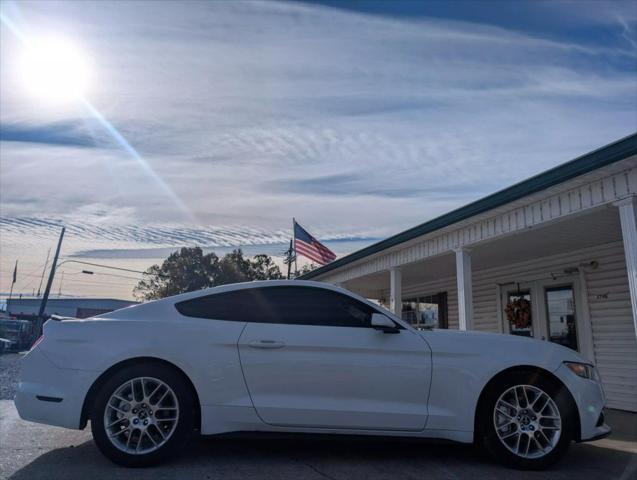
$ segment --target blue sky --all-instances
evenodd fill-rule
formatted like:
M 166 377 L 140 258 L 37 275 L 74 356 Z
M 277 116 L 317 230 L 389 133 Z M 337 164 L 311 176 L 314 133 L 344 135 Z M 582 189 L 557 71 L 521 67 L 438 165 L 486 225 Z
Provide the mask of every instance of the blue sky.
M 6 291 L 13 259 L 24 258 L 25 268 L 38 269 L 61 223 L 72 228 L 63 254 L 113 259 L 142 268 L 175 246 L 197 244 L 211 247 L 255 244 L 272 254 L 287 237 L 293 215 L 318 237 L 336 240 L 335 247 L 341 255 L 365 241 L 395 233 L 636 131 L 637 8 L 634 2 L 455 1 L 451 2 L 323 2 L 1 2 L 2 15 L 26 36 L 58 34 L 79 45 L 89 58 L 93 74 L 87 100 L 119 132 L 133 150 L 124 148 L 82 102 L 51 106 L 29 97 L 16 72 L 22 48 L 11 29 L 2 24 L 0 52 L 0 214 L 2 218 L 0 291 Z M 77 283 L 76 291 L 83 293 L 87 286 Z
M 426 1 L 404 0 L 377 0 L 365 1 L 353 0 L 346 2 L 335 0 L 318 0 L 313 3 L 362 13 L 406 19 L 417 19 L 421 18 L 462 21 L 505 28 L 556 40 L 575 41 L 582 44 L 597 45 L 602 43 L 624 49 L 626 41 L 634 45 L 635 39 L 629 35 L 630 21 L 634 19 L 636 7 L 628 2 L 620 2 L 592 0 L 549 0 L 515 1 L 510 2 L 498 0 L 481 1 L 477 0 L 432 0 Z M 618 22 L 622 30 L 619 35 L 617 30 Z

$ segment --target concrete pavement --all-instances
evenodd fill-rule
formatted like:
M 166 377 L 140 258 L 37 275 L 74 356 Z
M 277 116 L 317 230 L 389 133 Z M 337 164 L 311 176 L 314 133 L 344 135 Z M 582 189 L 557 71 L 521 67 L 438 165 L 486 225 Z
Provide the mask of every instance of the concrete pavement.
M 92 442 L 90 430 L 74 431 L 25 422 L 19 419 L 12 401 L 4 400 L 0 402 L 0 478 L 13 480 L 64 479 L 114 480 L 119 479 L 291 479 L 373 480 L 380 479 L 513 479 L 517 480 L 546 478 L 559 479 L 613 479 L 632 480 L 637 473 L 637 445 L 634 441 L 635 415 L 622 418 L 618 436 L 588 444 L 573 445 L 563 462 L 549 472 L 520 472 L 501 467 L 470 446 L 414 440 L 324 437 L 315 436 L 227 438 L 211 437 L 195 440 L 183 456 L 172 462 L 155 468 L 131 470 L 116 466 L 103 457 Z

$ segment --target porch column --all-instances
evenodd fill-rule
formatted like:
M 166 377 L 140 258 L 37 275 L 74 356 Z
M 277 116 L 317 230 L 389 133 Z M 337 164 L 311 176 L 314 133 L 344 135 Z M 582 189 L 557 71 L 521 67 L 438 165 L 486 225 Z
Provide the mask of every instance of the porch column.
M 402 273 L 399 267 L 395 267 L 390 270 L 390 309 L 393 313 L 399 317 L 401 317 L 402 309 Z
M 615 203 L 619 210 L 624 249 L 628 276 L 629 288 L 632 307 L 633 320 L 636 334 L 637 336 L 637 196 L 632 196 Z
M 458 297 L 459 330 L 471 330 L 473 327 L 473 309 L 472 286 L 472 275 L 470 250 L 463 248 L 455 249 L 456 257 L 456 270 Z

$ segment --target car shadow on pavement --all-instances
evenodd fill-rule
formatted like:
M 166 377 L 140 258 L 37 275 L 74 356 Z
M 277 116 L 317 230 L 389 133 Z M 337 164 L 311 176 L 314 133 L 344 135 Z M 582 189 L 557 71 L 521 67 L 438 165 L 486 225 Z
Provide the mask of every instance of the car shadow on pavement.
M 324 479 L 340 480 L 411 479 L 421 478 L 436 479 L 466 478 L 497 479 L 545 479 L 549 472 L 521 472 L 507 469 L 494 462 L 480 450 L 468 445 L 436 443 L 413 439 L 361 438 L 297 435 L 278 437 L 252 435 L 237 437 L 206 437 L 192 440 L 180 458 L 157 467 L 142 469 L 127 469 L 113 464 L 103 457 L 91 440 L 74 447 L 55 449 L 41 455 L 9 477 L 13 480 L 64 479 L 154 479 L 301 479 L 305 480 Z M 551 479 L 632 479 L 637 466 L 637 454 L 582 444 L 574 445 L 564 460 L 550 471 Z

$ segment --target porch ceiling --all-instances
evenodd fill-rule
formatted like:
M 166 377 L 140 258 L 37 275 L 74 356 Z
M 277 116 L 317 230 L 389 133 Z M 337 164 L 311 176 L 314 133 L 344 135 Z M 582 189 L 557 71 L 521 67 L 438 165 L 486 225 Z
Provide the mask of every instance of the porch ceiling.
M 622 240 L 618 210 L 614 207 L 601 207 L 583 214 L 542 226 L 476 245 L 472 249 L 472 267 L 473 271 L 526 261 Z M 402 286 L 447 278 L 455 276 L 455 254 L 450 253 L 402 266 Z M 363 295 L 373 298 L 389 287 L 389 272 L 385 271 L 351 280 L 346 283 L 346 287 Z
M 361 295 L 368 298 L 379 298 L 382 294 L 382 290 L 389 288 L 390 276 L 389 271 L 384 271 L 350 280 L 343 286 L 348 289 Z
M 493 241 L 478 245 L 473 249 L 472 258 L 472 267 L 474 271 L 544 257 L 622 240 L 620 221 L 617 207 L 602 207 L 583 214 L 538 228 L 534 228 Z

